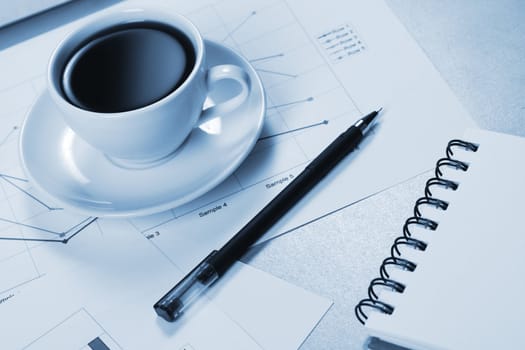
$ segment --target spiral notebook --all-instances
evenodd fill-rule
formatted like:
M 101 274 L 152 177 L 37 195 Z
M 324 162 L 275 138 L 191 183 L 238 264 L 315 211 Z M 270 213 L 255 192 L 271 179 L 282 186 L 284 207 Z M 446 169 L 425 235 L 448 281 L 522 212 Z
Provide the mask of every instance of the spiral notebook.
M 412 349 L 525 349 L 525 297 L 525 138 L 478 130 L 468 130 L 462 139 L 449 141 L 444 158 L 437 160 L 435 174 L 427 182 L 424 193 L 415 204 L 413 216 L 407 219 L 399 237 L 393 243 L 390 254 L 380 266 L 379 277 L 369 282 L 368 297 L 356 305 L 356 316 L 367 328 L 372 335 L 384 341 Z

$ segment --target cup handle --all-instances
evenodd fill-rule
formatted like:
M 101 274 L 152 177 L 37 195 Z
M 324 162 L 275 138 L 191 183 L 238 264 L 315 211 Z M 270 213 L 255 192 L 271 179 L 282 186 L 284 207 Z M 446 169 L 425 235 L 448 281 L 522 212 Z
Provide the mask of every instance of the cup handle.
M 219 65 L 212 67 L 207 71 L 206 84 L 208 91 L 218 82 L 225 79 L 231 79 L 236 81 L 240 85 L 241 89 L 240 93 L 228 100 L 203 110 L 199 119 L 199 124 L 204 123 L 222 114 L 227 114 L 241 105 L 248 97 L 250 90 L 250 78 L 246 72 L 243 69 L 235 65 L 225 64 L 223 65 Z

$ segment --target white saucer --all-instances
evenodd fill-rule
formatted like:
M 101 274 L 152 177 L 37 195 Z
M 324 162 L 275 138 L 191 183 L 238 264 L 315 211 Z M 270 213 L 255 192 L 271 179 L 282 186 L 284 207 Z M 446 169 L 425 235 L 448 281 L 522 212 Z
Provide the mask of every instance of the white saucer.
M 220 183 L 234 171 L 248 155 L 258 139 L 263 123 L 265 111 L 265 96 L 261 81 L 255 71 L 247 61 L 232 50 L 211 41 L 205 41 L 209 65 L 234 64 L 241 66 L 248 72 L 251 79 L 251 93 L 244 105 L 228 115 L 216 118 L 194 129 L 183 145 L 170 160 L 156 166 L 144 169 L 127 169 L 114 164 L 104 155 L 79 138 L 64 122 L 59 112 L 46 91 L 39 97 L 29 112 L 21 131 L 20 143 L 21 161 L 28 177 L 36 186 L 50 195 L 65 207 L 93 216 L 105 216 L 122 217 L 152 214 L 184 204 L 202 195 Z M 220 99 L 225 89 L 220 90 L 212 98 Z

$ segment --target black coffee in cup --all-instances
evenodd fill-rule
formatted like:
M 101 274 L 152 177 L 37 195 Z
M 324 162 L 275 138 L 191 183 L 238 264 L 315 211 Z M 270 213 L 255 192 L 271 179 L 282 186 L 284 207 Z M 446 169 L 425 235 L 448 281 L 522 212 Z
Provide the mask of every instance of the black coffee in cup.
M 68 60 L 62 75 L 62 90 L 69 102 L 85 110 L 104 113 L 122 112 L 140 108 L 156 102 L 171 93 L 186 80 L 195 64 L 195 53 L 192 43 L 185 35 L 168 26 L 151 22 L 142 22 L 114 27 L 95 35 L 79 46 Z

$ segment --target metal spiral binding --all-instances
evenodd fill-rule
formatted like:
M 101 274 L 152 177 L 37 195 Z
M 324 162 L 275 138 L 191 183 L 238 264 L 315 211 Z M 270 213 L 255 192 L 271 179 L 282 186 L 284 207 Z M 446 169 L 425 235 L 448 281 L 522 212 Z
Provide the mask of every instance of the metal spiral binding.
M 355 307 L 355 314 L 359 322 L 364 324 L 368 318 L 367 314 L 364 312 L 364 308 L 370 308 L 375 309 L 385 314 L 393 314 L 395 307 L 380 300 L 376 289 L 381 288 L 385 288 L 398 293 L 403 293 L 405 289 L 405 285 L 390 278 L 388 267 L 394 266 L 410 272 L 416 270 L 417 264 L 400 256 L 402 255 L 399 246 L 408 246 L 420 251 L 424 251 L 428 244 L 418 239 L 413 238 L 410 229 L 413 226 L 420 226 L 433 231 L 437 229 L 438 225 L 436 221 L 423 217 L 420 208 L 425 205 L 431 206 L 439 210 L 447 210 L 448 206 L 448 202 L 432 196 L 431 188 L 437 186 L 456 191 L 460 183 L 443 178 L 443 167 L 449 167 L 461 171 L 467 171 L 469 166 L 467 163 L 451 158 L 454 154 L 453 149 L 457 147 L 474 152 L 478 151 L 478 145 L 458 139 L 453 139 L 448 144 L 446 150 L 446 157 L 438 160 L 435 169 L 435 176 L 429 179 L 426 183 L 424 191 L 424 197 L 419 198 L 416 202 L 414 208 L 414 215 L 406 220 L 403 227 L 403 235 L 396 238 L 390 250 L 390 256 L 383 260 L 379 270 L 380 277 L 374 279 L 370 282 L 368 290 L 368 298 L 361 300 Z

